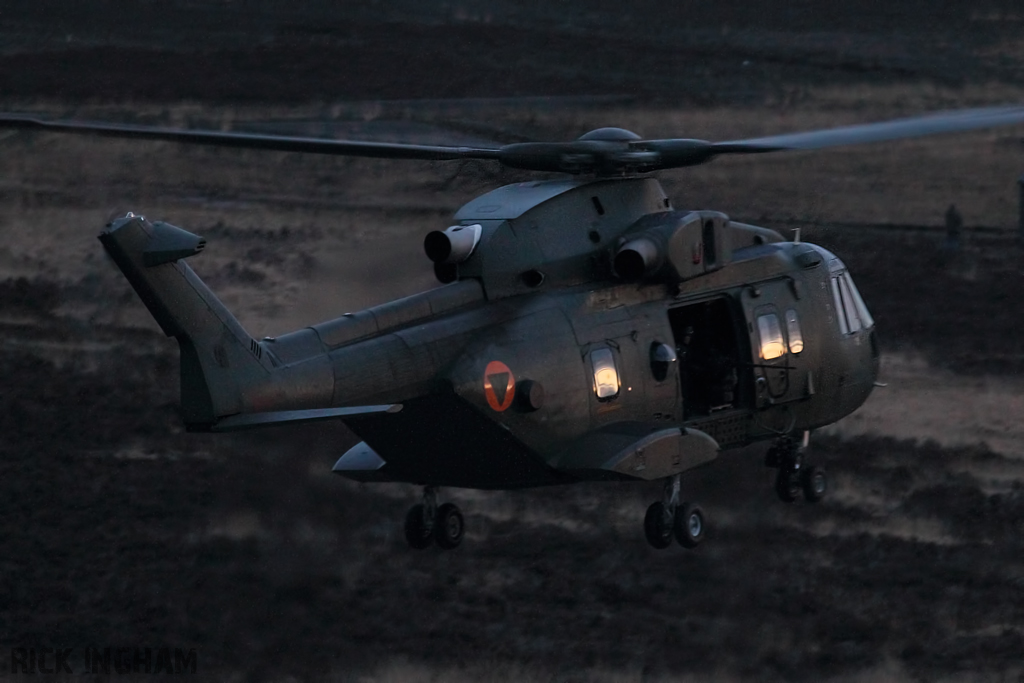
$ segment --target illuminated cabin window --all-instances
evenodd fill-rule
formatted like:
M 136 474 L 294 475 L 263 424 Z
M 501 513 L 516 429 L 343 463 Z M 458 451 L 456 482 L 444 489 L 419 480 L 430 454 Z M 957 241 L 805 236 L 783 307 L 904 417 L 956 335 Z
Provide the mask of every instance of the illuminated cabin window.
M 786 351 L 783 335 L 778 316 L 773 313 L 758 316 L 758 328 L 761 341 L 761 358 L 764 360 L 772 360 L 780 357 L 784 355 Z
M 796 310 L 794 309 L 788 309 L 785 314 L 787 332 L 789 340 L 789 349 L 791 353 L 798 354 L 803 351 L 804 345 L 802 334 Z
M 613 399 L 618 395 L 620 387 L 620 379 L 616 368 L 613 353 L 609 348 L 599 348 L 591 351 L 591 360 L 593 368 L 594 384 L 594 390 L 598 399 L 605 400 Z

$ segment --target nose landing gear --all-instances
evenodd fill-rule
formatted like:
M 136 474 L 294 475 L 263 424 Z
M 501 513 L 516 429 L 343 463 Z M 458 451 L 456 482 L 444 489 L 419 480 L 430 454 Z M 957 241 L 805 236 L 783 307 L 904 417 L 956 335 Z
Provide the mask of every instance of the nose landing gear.
M 812 503 L 820 501 L 826 493 L 828 488 L 827 474 L 823 468 L 805 464 L 803 452 L 807 445 L 810 432 L 804 432 L 803 440 L 797 441 L 788 436 L 780 438 L 766 453 L 765 466 L 778 469 L 774 486 L 776 494 L 783 502 L 792 503 L 803 493 L 805 500 Z
M 406 515 L 404 529 L 408 545 L 415 549 L 425 549 L 433 543 L 444 549 L 452 549 L 460 545 L 464 534 L 464 519 L 458 507 L 450 502 L 437 506 L 437 488 L 428 486 L 424 488 L 423 502 L 412 507 Z
M 828 488 L 827 476 L 824 469 L 816 466 L 809 466 L 802 469 L 801 482 L 805 499 L 809 502 L 817 502 L 821 500 L 827 492 Z
M 645 537 L 651 546 L 658 549 L 663 549 L 671 545 L 673 537 L 685 548 L 695 548 L 704 538 L 706 524 L 703 512 L 700 507 L 694 504 L 679 501 L 680 477 L 677 473 L 666 481 L 663 500 L 651 504 L 646 513 L 644 523 Z

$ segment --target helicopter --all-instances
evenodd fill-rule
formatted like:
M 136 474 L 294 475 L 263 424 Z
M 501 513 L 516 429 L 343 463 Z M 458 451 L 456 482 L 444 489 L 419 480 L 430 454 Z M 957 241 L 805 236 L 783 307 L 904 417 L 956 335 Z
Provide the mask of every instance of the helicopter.
M 700 506 L 682 499 L 682 474 L 713 463 L 724 450 L 770 441 L 764 464 L 777 470 L 774 491 L 784 502 L 821 500 L 829 488 L 826 471 L 804 459 L 810 433 L 855 411 L 876 387 L 881 353 L 874 321 L 843 260 L 825 248 L 735 220 L 718 211 L 675 208 L 653 172 L 702 164 L 721 156 L 816 149 L 1023 123 L 1024 105 L 934 113 L 878 123 L 723 142 L 688 139 L 646 139 L 621 128 L 597 128 L 570 142 L 529 142 L 486 148 L 344 140 L 38 118 L 32 115 L 0 114 L 0 126 L 257 149 L 414 160 L 485 160 L 518 169 L 566 174 L 564 178 L 520 182 L 492 190 L 459 208 L 450 227 L 426 234 L 423 247 L 441 286 L 276 337 L 252 338 L 185 261 L 205 249 L 205 239 L 171 224 L 129 213 L 107 224 L 98 239 L 165 334 L 177 340 L 180 354 L 181 416 L 189 432 L 222 432 L 339 419 L 362 441 L 339 457 L 332 471 L 358 482 L 405 482 L 422 486 L 422 500 L 409 509 L 404 522 L 405 539 L 413 549 L 459 547 L 466 525 L 456 504 L 438 502 L 441 487 L 505 490 L 598 481 L 662 481 L 663 495 L 649 506 L 642 522 L 645 539 L 655 548 L 699 546 L 708 523 Z

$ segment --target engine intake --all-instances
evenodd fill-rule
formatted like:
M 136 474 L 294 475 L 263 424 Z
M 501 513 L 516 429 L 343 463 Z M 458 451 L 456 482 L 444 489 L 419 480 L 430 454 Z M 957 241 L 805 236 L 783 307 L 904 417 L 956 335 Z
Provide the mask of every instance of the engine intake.
M 642 236 L 629 241 L 618 250 L 613 261 L 613 266 L 616 273 L 620 278 L 626 281 L 635 281 L 655 273 L 660 269 L 664 260 L 663 250 L 659 246 L 655 240 L 647 236 Z
M 428 258 L 436 264 L 456 264 L 465 261 L 472 254 L 480 239 L 482 228 L 480 224 L 451 226 L 444 231 L 432 231 L 424 239 L 424 249 Z

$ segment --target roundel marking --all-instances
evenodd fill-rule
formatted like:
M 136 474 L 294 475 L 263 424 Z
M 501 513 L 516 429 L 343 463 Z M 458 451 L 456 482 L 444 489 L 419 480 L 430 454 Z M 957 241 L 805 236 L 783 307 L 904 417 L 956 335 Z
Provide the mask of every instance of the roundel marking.
M 515 390 L 515 379 L 509 367 L 500 361 L 490 361 L 486 367 L 484 374 L 484 391 L 487 402 L 492 409 L 498 412 L 502 412 L 508 409 L 513 402 Z

